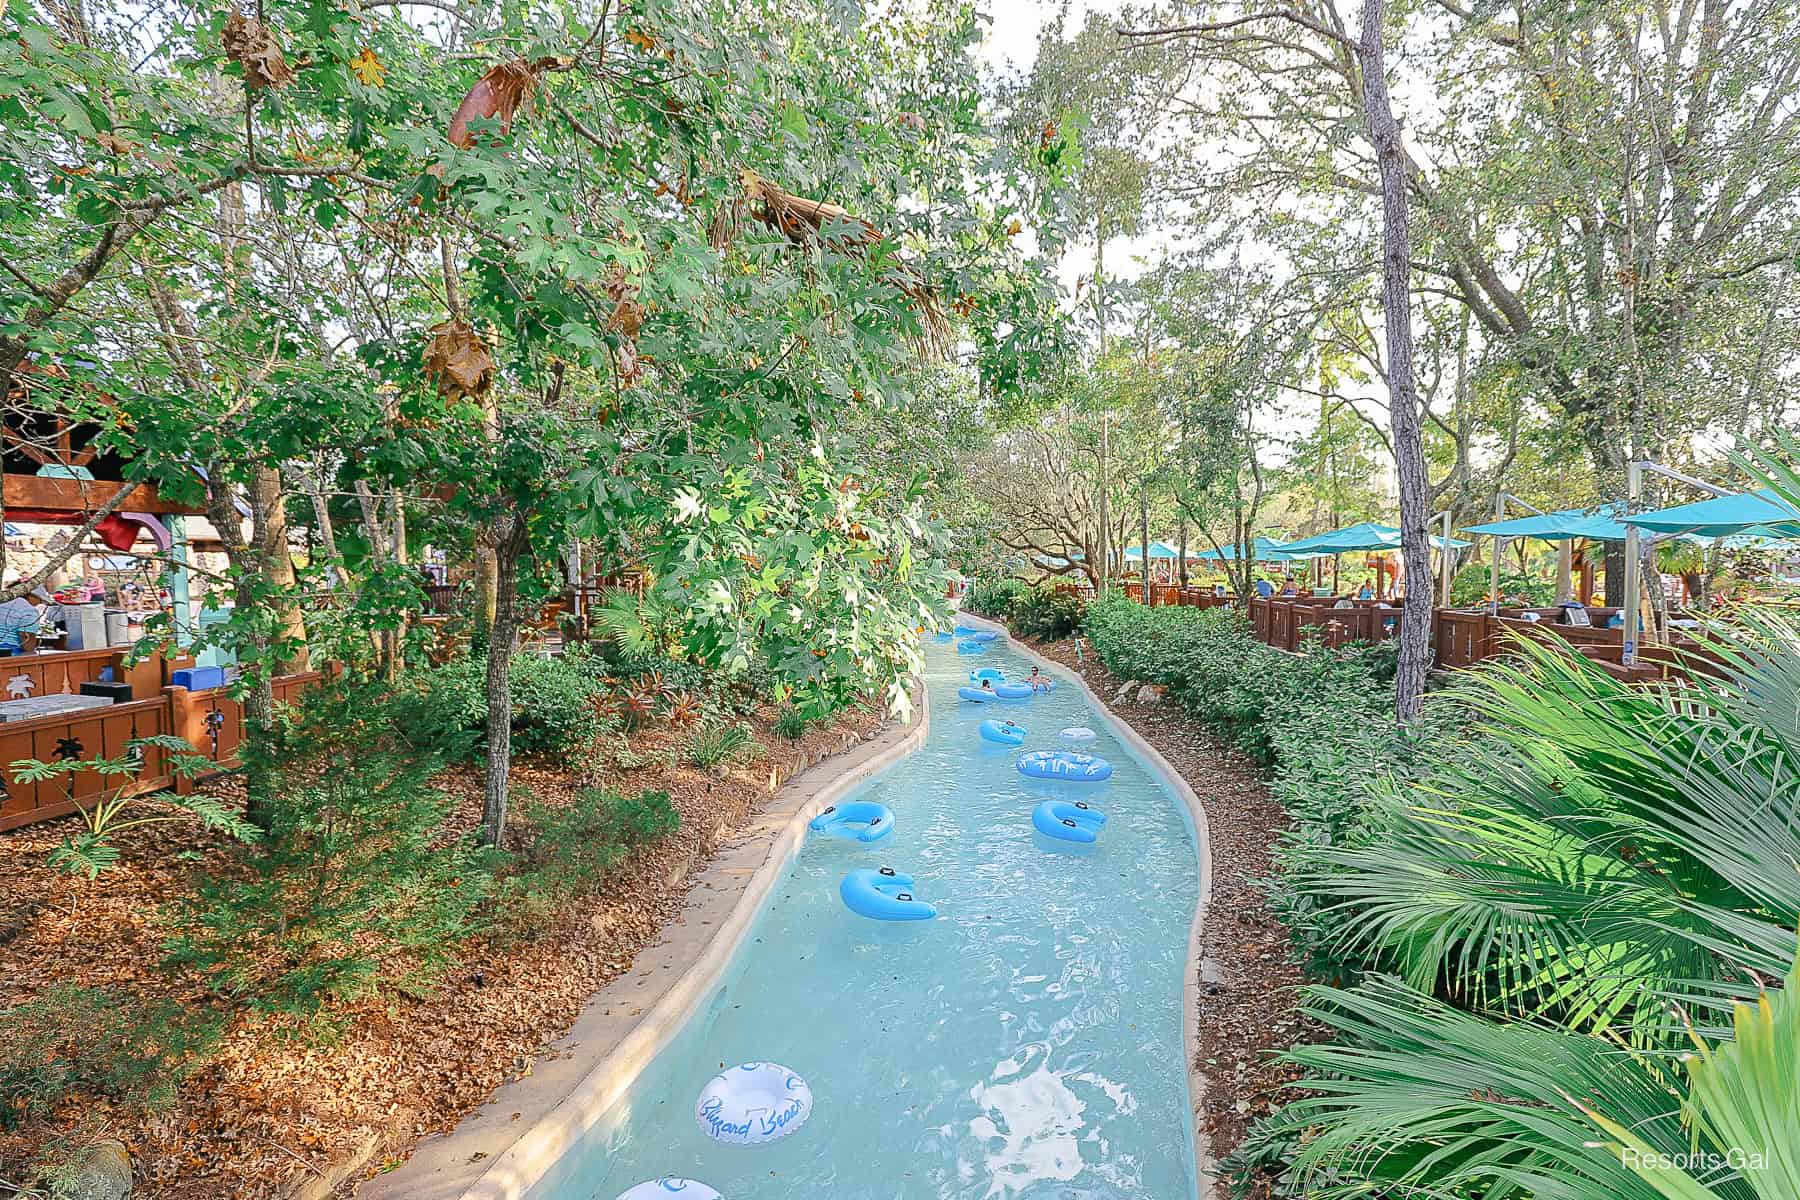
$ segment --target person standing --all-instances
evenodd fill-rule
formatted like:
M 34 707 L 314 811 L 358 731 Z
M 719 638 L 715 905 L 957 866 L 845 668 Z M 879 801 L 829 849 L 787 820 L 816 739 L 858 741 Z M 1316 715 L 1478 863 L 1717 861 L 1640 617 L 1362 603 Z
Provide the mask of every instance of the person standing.
M 16 654 L 35 647 L 37 633 L 43 622 L 43 614 L 35 600 L 34 596 L 19 596 L 0 604 L 0 650 Z M 20 582 L 20 576 L 15 572 L 8 571 L 5 577 L 5 586 L 10 587 Z

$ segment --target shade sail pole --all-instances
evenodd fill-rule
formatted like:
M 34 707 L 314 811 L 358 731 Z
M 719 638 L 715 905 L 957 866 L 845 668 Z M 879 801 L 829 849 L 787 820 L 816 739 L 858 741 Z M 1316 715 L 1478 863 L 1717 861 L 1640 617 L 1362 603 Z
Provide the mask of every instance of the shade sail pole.
M 1452 569 L 1452 547 L 1451 543 L 1452 527 L 1452 514 L 1448 509 L 1441 514 L 1442 522 L 1442 542 L 1439 548 L 1439 569 L 1441 598 L 1440 603 L 1442 607 L 1449 607 L 1451 602 Z
M 1623 641 L 1622 660 L 1627 666 L 1633 664 L 1643 631 L 1641 611 L 1642 595 L 1641 567 L 1642 537 L 1640 529 L 1629 522 L 1629 517 L 1637 512 L 1641 494 L 1643 473 L 1647 471 L 1720 497 L 1735 495 L 1728 490 L 1646 459 L 1627 463 L 1627 492 L 1624 585 Z
M 1492 538 L 1490 573 L 1489 611 L 1494 614 L 1498 613 L 1500 565 L 1505 539 L 1496 534 Z M 1497 522 L 1505 517 L 1507 495 L 1503 492 L 1496 495 L 1494 506 L 1494 518 Z

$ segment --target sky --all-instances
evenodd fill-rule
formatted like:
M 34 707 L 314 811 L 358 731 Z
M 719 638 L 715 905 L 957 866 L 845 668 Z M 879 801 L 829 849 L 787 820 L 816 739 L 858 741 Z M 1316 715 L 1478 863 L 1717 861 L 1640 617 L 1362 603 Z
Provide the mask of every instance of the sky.
M 1012 76 L 1027 72 L 1035 61 L 1038 37 L 1044 26 L 1064 8 L 1063 0 L 986 0 L 980 7 L 991 19 L 980 57 L 992 76 Z M 1109 240 L 1107 254 L 1109 276 L 1134 277 L 1143 269 L 1142 264 L 1170 242 L 1169 231 L 1151 227 L 1139 236 Z M 1093 267 L 1092 247 L 1078 243 L 1070 247 L 1059 265 L 1059 281 L 1072 292 L 1078 280 L 1091 274 Z M 1068 0 L 1069 28 L 1079 29 L 1090 12 L 1117 13 L 1123 7 L 1119 0 Z
M 1061 7 L 1060 0 L 989 0 L 982 8 L 993 18 L 983 49 L 984 59 L 996 69 L 1010 67 L 1022 70 L 1029 68 L 1035 57 L 1037 37 L 1043 26 Z M 1117 11 L 1118 5 L 1108 0 L 1070 0 L 1071 26 L 1078 28 L 1088 11 Z

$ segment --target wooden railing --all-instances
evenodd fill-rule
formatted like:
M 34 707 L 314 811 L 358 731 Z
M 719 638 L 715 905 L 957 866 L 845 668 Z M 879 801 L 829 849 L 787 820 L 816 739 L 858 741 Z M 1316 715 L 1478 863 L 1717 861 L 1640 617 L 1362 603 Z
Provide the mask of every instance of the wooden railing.
M 146 698 L 25 721 L 0 723 L 0 831 L 73 813 L 104 787 L 116 787 L 122 780 L 86 772 L 36 784 L 17 781 L 9 765 L 21 759 L 84 759 L 117 757 L 125 753 L 129 740 L 163 734 L 179 735 L 214 765 L 214 774 L 235 768 L 244 736 L 243 706 L 225 687 L 194 690 L 166 685 Z M 135 780 L 151 788 L 172 788 L 180 794 L 190 793 L 205 775 L 194 778 L 176 776 L 169 768 L 166 752 L 150 747 Z M 272 686 L 277 703 L 292 703 L 302 691 L 327 677 L 318 671 L 279 677 Z
M 474 592 L 470 584 L 431 584 L 424 586 L 425 601 L 421 615 L 434 616 L 449 616 L 466 609 L 472 605 Z
M 99 682 L 109 670 L 111 682 L 130 683 L 134 701 L 157 696 L 168 681 L 169 665 L 161 653 L 151 653 L 128 666 L 129 647 L 115 646 L 77 651 L 52 651 L 0 657 L 0 698 L 15 698 L 26 695 L 79 694 L 82 683 Z
M 1622 630 L 1605 626 L 1618 609 L 1589 608 L 1593 626 L 1559 624 L 1561 609 L 1503 610 L 1497 616 L 1481 610 L 1438 609 L 1433 612 L 1431 639 L 1434 666 L 1447 669 L 1465 668 L 1507 652 L 1522 639 L 1560 642 L 1618 677 L 1635 680 L 1685 677 L 1707 669 L 1705 657 L 1691 639 L 1673 638 L 1668 645 L 1645 646 L 1631 668 L 1623 666 Z M 1353 643 L 1377 643 L 1397 638 L 1402 622 L 1402 609 L 1374 601 L 1354 600 L 1346 607 L 1333 597 L 1252 598 L 1247 605 L 1252 635 L 1257 641 L 1285 651 L 1299 651 L 1310 636 L 1333 648 Z M 1156 602 L 1204 607 L 1236 605 L 1235 597 L 1219 597 L 1201 588 L 1174 589 L 1174 596 Z M 1528 611 L 1537 614 L 1535 622 L 1525 615 Z
M 72 813 L 105 788 L 116 787 L 121 780 L 87 771 L 34 783 L 16 780 L 9 764 L 22 759 L 54 760 L 121 756 L 130 739 L 170 733 L 170 709 L 166 699 L 159 697 L 0 725 L 0 831 Z M 136 778 L 153 788 L 168 786 L 173 781 L 164 751 L 152 747 L 145 752 L 143 768 Z

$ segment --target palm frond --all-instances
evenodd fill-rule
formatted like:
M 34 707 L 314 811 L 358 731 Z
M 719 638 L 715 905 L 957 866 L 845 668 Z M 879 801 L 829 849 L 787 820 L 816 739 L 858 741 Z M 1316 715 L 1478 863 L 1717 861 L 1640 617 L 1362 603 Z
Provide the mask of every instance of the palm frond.
M 1722 1193 L 1714 1185 L 1722 1172 L 1733 1172 L 1758 1200 L 1783 1200 L 1800 1195 L 1800 1090 L 1794 1086 L 1800 1075 L 1800 964 L 1799 960 L 1788 972 L 1783 989 L 1734 1006 L 1731 1041 L 1711 1047 L 1697 1032 L 1692 1038 L 1697 1051 L 1685 1058 L 1690 1087 L 1683 1111 L 1699 1146 L 1726 1148 L 1726 1154 L 1714 1161 L 1698 1155 L 1667 1164 L 1633 1127 L 1619 1119 L 1605 1098 L 1576 1102 L 1576 1107 L 1613 1140 L 1608 1147 L 1667 1200 L 1712 1200 Z M 1698 1174 L 1678 1164 L 1683 1161 L 1701 1164 Z
M 1257 1137 L 1295 1139 L 1294 1170 L 1305 1195 L 1321 1200 L 1355 1197 L 1482 1197 L 1486 1200 L 1660 1200 L 1654 1186 L 1626 1167 L 1614 1149 L 1597 1143 L 1587 1119 L 1567 1098 L 1605 1105 L 1615 1120 L 1662 1153 L 1685 1153 L 1691 1145 L 1681 1117 L 1682 1089 L 1665 1061 L 1631 1053 L 1613 1041 L 1528 1023 L 1501 1024 L 1427 998 L 1393 978 L 1378 977 L 1353 990 L 1312 989 L 1305 1011 L 1342 1035 L 1338 1043 L 1296 1048 L 1286 1058 L 1312 1070 L 1314 1095 L 1291 1104 L 1262 1128 Z M 1712 1200 L 1753 1200 L 1754 1193 L 1728 1182 Z

